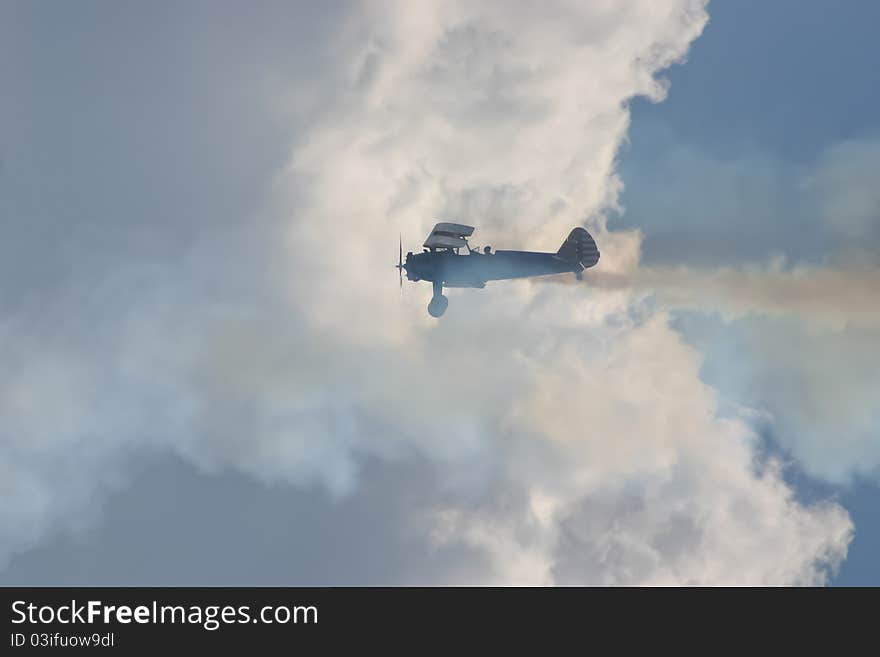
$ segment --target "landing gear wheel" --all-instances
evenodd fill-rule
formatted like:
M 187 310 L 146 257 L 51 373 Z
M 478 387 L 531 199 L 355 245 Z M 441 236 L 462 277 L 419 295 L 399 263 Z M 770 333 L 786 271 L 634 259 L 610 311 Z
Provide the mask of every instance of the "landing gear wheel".
M 575 273 L 576 276 L 576 280 L 581 281 L 583 280 L 583 275 L 582 271 L 579 271 Z
M 433 297 L 429 303 L 427 308 L 429 314 L 433 317 L 438 318 L 443 315 L 447 308 L 448 304 L 448 298 L 442 294 Z

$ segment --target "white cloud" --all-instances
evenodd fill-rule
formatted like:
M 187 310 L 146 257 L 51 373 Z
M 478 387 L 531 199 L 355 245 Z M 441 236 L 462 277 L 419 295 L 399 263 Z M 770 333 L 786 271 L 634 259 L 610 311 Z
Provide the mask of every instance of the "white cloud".
M 853 530 L 845 511 L 834 503 L 805 507 L 794 499 L 775 464 L 756 461 L 754 436 L 743 420 L 718 418 L 714 392 L 699 381 L 700 356 L 669 328 L 666 317 L 659 315 L 618 328 L 596 327 L 606 348 L 575 334 L 562 339 L 549 350 L 555 355 L 527 368 L 536 379 L 525 396 L 512 399 L 505 449 L 510 490 L 519 491 L 519 499 L 508 492 L 479 504 L 440 509 L 438 541 L 461 540 L 489 551 L 496 569 L 482 583 L 563 584 L 739 584 L 821 583 L 840 558 Z
M 683 515 L 702 539 L 678 544 L 677 567 L 669 569 L 661 553 L 653 565 L 628 578 L 629 559 L 607 560 L 581 581 L 698 581 L 819 582 L 825 566 L 843 557 L 851 526 L 845 512 L 835 505 L 806 508 L 795 502 L 776 469 L 756 466 L 747 423 L 717 418 L 713 394 L 699 380 L 698 356 L 684 347 L 666 320 L 627 291 L 586 292 L 572 288 L 510 284 L 483 292 L 450 292 L 451 309 L 438 325 L 423 313 L 427 290 L 408 289 L 401 302 L 391 268 L 395 232 L 420 240 L 436 218 L 477 223 L 482 238 L 501 246 L 555 248 L 568 229 L 589 217 L 601 243 L 603 272 L 624 272 L 638 264 L 637 235 L 606 232 L 602 212 L 615 206 L 620 185 L 614 173 L 614 158 L 629 121 L 624 102 L 635 93 L 661 98 L 665 87 L 652 79 L 655 71 L 681 58 L 706 21 L 699 3 L 634 3 L 542 12 L 539 17 L 446 4 L 436 16 L 398 6 L 395 21 L 368 13 L 341 51 L 338 79 L 327 83 L 333 95 L 277 185 L 290 198 L 290 240 L 307 261 L 308 278 L 300 277 L 302 259 L 291 264 L 291 298 L 312 331 L 320 331 L 326 351 L 349 354 L 342 369 L 327 374 L 328 379 L 352 381 L 366 398 L 363 409 L 408 438 L 405 442 L 471 484 L 487 477 L 479 503 L 439 505 L 432 529 L 444 540 L 483 546 L 495 557 L 496 572 L 487 581 L 564 582 L 574 555 L 560 535 L 585 500 L 632 495 L 622 481 L 648 499 L 644 522 L 634 524 L 630 541 L 650 546 L 654 523 Z M 712 553 L 728 534 L 744 536 L 715 562 Z M 360 374 L 365 353 L 380 368 Z M 712 514 L 727 505 L 750 512 Z M 770 555 L 788 554 L 784 568 Z M 791 514 L 799 520 L 780 524 L 777 518 Z M 755 544 L 779 547 L 756 554 Z M 332 234 L 333 258 L 324 250 Z M 339 95 L 337 85 L 358 91 Z

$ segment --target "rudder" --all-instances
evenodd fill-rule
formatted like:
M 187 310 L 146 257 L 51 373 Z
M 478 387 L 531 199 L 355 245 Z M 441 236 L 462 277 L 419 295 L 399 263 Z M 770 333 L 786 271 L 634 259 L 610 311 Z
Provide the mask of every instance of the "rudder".
M 599 260 L 600 254 L 594 239 L 583 227 L 576 227 L 570 233 L 557 252 L 557 256 L 565 260 L 579 262 L 585 269 L 594 266 Z

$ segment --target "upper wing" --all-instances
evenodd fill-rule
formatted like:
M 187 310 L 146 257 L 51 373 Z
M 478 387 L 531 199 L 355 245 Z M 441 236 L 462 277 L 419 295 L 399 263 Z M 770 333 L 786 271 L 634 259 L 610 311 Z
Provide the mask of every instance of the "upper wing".
M 441 222 L 436 224 L 422 246 L 430 248 L 461 248 L 466 247 L 465 238 L 471 236 L 475 228 L 466 225 L 446 222 Z

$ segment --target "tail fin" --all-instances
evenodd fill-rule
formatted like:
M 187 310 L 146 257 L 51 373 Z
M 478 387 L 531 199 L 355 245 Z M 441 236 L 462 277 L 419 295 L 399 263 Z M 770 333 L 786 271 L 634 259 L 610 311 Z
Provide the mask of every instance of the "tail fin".
M 570 233 L 557 252 L 557 256 L 564 260 L 579 262 L 585 269 L 594 266 L 599 260 L 600 254 L 593 238 L 583 227 L 576 227 Z

